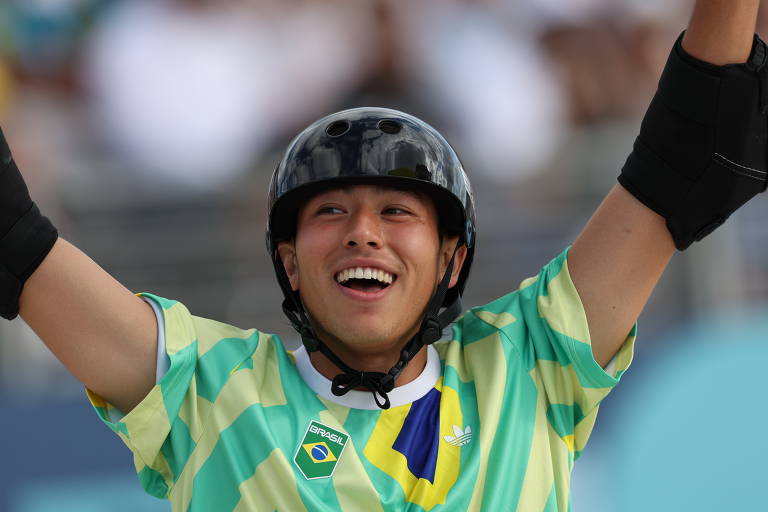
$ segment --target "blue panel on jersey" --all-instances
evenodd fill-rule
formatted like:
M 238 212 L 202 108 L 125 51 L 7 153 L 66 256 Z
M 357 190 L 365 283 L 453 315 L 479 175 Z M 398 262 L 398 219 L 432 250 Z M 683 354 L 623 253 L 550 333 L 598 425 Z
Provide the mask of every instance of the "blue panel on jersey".
M 403 454 L 407 461 L 408 468 L 415 477 L 422 478 L 434 483 L 434 478 L 438 452 L 439 440 L 439 409 L 441 392 L 433 388 L 423 397 L 412 404 L 410 411 L 406 417 L 402 428 L 393 445 L 393 449 Z

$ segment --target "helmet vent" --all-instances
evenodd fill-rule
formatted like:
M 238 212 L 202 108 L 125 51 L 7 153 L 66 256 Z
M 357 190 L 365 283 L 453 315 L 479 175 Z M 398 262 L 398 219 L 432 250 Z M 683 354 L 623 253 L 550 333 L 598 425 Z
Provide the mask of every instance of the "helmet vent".
M 396 121 L 388 119 L 384 119 L 386 120 L 381 120 L 378 124 L 378 128 L 383 132 L 389 134 L 398 134 L 401 130 L 401 124 Z
M 340 120 L 332 122 L 326 129 L 326 134 L 332 137 L 337 137 L 342 135 L 349 131 L 350 127 L 350 123 L 345 120 Z

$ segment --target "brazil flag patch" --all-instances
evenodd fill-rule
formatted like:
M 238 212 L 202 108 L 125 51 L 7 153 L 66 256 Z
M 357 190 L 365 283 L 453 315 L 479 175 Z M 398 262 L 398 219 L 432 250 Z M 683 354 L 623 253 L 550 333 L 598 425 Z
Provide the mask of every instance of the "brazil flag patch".
M 326 478 L 332 475 L 348 439 L 348 435 L 316 421 L 311 421 L 299 446 L 294 457 L 294 462 L 306 479 Z

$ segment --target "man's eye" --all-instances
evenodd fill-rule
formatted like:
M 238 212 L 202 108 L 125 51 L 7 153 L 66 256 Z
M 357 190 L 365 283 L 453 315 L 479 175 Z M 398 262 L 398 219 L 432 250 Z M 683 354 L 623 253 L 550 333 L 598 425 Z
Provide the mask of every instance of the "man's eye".
M 320 208 L 319 208 L 317 213 L 320 214 L 340 214 L 344 211 L 340 208 L 332 206 L 325 206 Z
M 385 214 L 392 215 L 401 215 L 408 214 L 411 213 L 407 210 L 403 208 L 397 207 L 388 207 L 383 210 L 384 215 Z

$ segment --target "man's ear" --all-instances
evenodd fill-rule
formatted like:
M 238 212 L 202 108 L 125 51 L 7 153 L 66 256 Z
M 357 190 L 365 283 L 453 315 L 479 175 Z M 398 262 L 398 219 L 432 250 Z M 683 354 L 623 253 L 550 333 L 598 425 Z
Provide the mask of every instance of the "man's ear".
M 297 291 L 299 288 L 299 282 L 298 267 L 296 258 L 295 245 L 294 240 L 279 242 L 277 248 L 280 259 L 284 267 L 293 291 Z
M 457 250 L 456 248 L 459 238 L 457 235 L 450 237 L 444 237 L 441 248 L 440 261 L 440 268 L 439 279 L 441 279 L 449 263 L 455 249 L 456 253 L 452 274 L 448 286 L 450 288 L 456 285 L 467 254 L 467 249 L 466 245 L 461 245 Z

